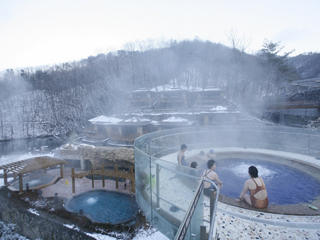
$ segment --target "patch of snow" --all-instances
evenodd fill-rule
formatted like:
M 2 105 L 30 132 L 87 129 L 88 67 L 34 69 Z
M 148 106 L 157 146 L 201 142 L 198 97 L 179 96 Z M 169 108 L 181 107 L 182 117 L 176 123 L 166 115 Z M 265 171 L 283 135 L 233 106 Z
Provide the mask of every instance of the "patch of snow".
M 32 154 L 30 151 L 29 153 L 23 154 L 16 154 L 4 155 L 0 157 L 0 166 L 3 165 L 18 161 L 28 159 L 33 157 L 42 156 L 47 156 L 54 157 L 54 154 L 52 153 L 36 154 Z
M 166 119 L 162 120 L 162 122 L 190 122 L 188 120 L 180 117 L 176 117 L 172 116 L 174 117 L 170 117 Z
M 98 233 L 90 234 L 92 233 L 87 233 L 85 234 L 93 238 L 100 240 L 116 240 L 120 238 L 111 237 L 107 235 L 97 234 Z
M 216 111 L 225 111 L 228 109 L 225 107 L 221 106 L 217 106 L 209 110 Z
M 137 117 L 132 117 L 132 118 L 124 120 L 123 122 L 127 122 L 125 123 L 132 122 L 150 122 L 150 119 L 143 118 Z
M 137 235 L 132 239 L 134 240 L 169 240 L 169 238 L 168 238 L 160 232 L 153 228 L 146 230 L 140 230 Z
M 40 214 L 34 209 L 29 208 L 28 211 L 31 213 L 39 216 Z
M 192 87 L 186 88 L 188 87 L 184 85 L 176 86 L 172 85 L 174 84 L 167 84 L 163 85 L 160 85 L 149 90 L 155 92 L 172 91 L 187 91 L 185 90 L 192 91 L 199 91 L 203 89 L 201 88 L 190 88 Z
M 219 88 L 206 88 L 202 91 L 223 91 Z
M 79 231 L 79 228 L 76 226 L 72 224 L 63 224 L 64 226 L 69 228 L 75 230 Z
M 119 118 L 114 117 L 110 116 L 112 117 L 106 117 L 108 116 L 101 115 L 101 116 L 88 120 L 93 124 L 103 124 L 101 125 L 115 124 L 120 122 L 124 120 Z

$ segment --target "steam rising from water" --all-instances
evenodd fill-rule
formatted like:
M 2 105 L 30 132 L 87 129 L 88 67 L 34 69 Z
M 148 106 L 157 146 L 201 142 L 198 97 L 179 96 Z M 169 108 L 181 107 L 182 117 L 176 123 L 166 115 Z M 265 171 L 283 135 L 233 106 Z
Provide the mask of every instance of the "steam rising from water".
M 98 198 L 96 197 L 89 197 L 86 201 L 87 204 L 91 204 L 91 205 L 96 203 L 98 200 Z
M 30 186 L 40 185 L 41 181 L 40 179 L 34 179 L 32 180 L 26 182 L 28 182 Z
M 228 167 L 222 167 L 221 169 L 222 171 L 227 168 L 234 174 L 240 177 L 246 178 L 247 177 L 249 178 L 248 172 L 248 168 L 253 164 L 244 163 L 246 162 L 242 162 L 238 164 L 233 164 Z M 258 170 L 258 175 L 263 178 L 275 176 L 273 175 L 276 174 L 276 172 L 266 168 L 265 166 L 257 164 L 255 164 L 255 166 Z

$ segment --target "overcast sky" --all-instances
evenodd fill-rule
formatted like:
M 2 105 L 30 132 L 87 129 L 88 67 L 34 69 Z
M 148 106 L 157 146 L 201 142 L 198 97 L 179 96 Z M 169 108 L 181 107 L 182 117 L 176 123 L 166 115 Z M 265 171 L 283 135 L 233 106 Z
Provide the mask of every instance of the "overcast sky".
M 294 55 L 306 52 L 320 51 L 320 0 L 158 0 L 39 0 L 0 0 L 0 70 L 11 68 L 22 68 L 32 66 L 51 65 L 85 58 L 113 50 L 122 49 L 125 43 L 140 40 L 155 39 L 178 40 L 198 38 L 230 46 L 226 34 L 232 29 L 238 32 L 239 37 L 246 36 L 247 42 L 251 41 L 247 52 L 251 53 L 260 49 L 265 38 L 276 42 L 280 41 L 286 52 L 295 49 Z

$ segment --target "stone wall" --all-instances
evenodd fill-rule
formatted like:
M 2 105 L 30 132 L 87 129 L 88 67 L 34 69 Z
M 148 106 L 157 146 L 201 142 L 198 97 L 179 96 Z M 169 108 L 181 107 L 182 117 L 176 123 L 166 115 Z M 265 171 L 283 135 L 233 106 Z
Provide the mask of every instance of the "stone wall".
M 94 169 L 100 169 L 103 163 L 105 167 L 114 167 L 116 163 L 119 168 L 125 168 L 129 169 L 132 165 L 134 168 L 134 149 L 130 148 L 120 147 L 97 147 L 82 145 L 75 147 L 69 144 L 62 147 L 59 152 L 59 156 L 55 156 L 62 159 L 67 160 L 79 160 L 81 163 L 81 169 L 85 171 L 85 161 L 89 161 L 93 165 Z
M 80 240 L 95 239 L 78 230 L 74 230 L 63 225 L 63 221 L 57 217 L 52 216 L 48 216 L 48 213 L 40 210 L 36 210 L 38 214 L 28 211 L 28 206 L 22 206 L 12 198 L 3 196 L 4 195 L 0 194 L 0 220 L 7 224 L 10 223 L 16 224 L 16 232 L 30 239 L 44 239 L 48 240 L 50 239 L 54 240 L 69 239 L 76 240 Z

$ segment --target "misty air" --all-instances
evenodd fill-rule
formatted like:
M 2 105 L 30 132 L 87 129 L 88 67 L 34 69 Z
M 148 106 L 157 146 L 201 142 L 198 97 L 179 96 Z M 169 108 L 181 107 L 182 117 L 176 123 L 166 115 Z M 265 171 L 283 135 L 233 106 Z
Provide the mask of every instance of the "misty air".
M 152 4 L 143 0 L 124 3 L 97 1 L 57 1 L 46 5 L 34 0 L 26 2 L 19 0 L 0 4 L 0 28 L 3 32 L 0 42 L 0 239 L 101 239 L 105 240 L 126 239 L 140 240 L 197 239 L 320 239 L 320 54 L 317 44 L 320 37 L 316 33 L 320 22 L 318 15 L 319 3 L 312 0 L 287 4 L 270 1 L 280 6 L 271 9 L 257 2 L 251 4 L 232 1 L 232 7 L 222 2 L 201 3 L 170 1 Z M 308 15 L 299 11 L 306 6 Z

